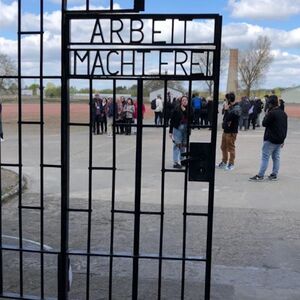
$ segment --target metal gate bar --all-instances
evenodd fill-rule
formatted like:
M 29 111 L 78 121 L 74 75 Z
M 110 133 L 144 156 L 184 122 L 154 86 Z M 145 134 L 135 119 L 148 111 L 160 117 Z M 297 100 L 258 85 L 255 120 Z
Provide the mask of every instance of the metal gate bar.
M 211 141 L 212 149 L 216 149 L 217 141 L 217 131 L 218 109 L 219 89 L 219 85 L 220 61 L 221 45 L 222 23 L 222 17 L 220 17 L 215 19 L 214 38 L 214 42 L 216 46 L 216 50 L 214 54 L 213 67 L 213 72 L 215 75 L 214 81 L 213 104 L 213 115 L 212 132 Z M 206 261 L 205 282 L 205 299 L 210 299 L 211 291 L 211 275 L 212 253 L 212 246 L 213 224 L 214 202 L 215 178 L 215 167 L 212 170 L 212 179 L 209 183 L 208 212 L 207 225 L 207 248 L 206 255 L 207 263 Z M 214 167 L 216 163 L 216 151 L 213 151 L 212 156 L 212 161 Z
M 90 299 L 90 281 L 91 257 L 98 257 L 109 258 L 109 286 L 108 297 L 112 300 L 113 288 L 113 264 L 114 258 L 130 258 L 133 263 L 132 292 L 132 299 L 138 299 L 139 277 L 139 263 L 141 259 L 158 261 L 158 299 L 162 298 L 162 266 L 164 261 L 176 261 L 181 262 L 181 299 L 185 298 L 185 265 L 187 261 L 205 263 L 205 300 L 210 299 L 211 262 L 213 217 L 214 179 L 209 181 L 208 213 L 195 213 L 187 211 L 188 171 L 167 169 L 165 164 L 166 138 L 166 123 L 157 127 L 163 129 L 160 211 L 141 211 L 142 149 L 142 142 L 143 128 L 153 128 L 157 126 L 143 123 L 142 117 L 143 87 L 146 77 L 136 78 L 138 85 L 138 115 L 135 164 L 135 206 L 133 211 L 119 209 L 115 209 L 116 165 L 116 137 L 113 133 L 113 158 L 111 167 L 93 167 L 93 142 L 91 120 L 88 124 L 82 123 L 70 122 L 69 81 L 71 77 L 69 73 L 70 64 L 68 47 L 72 44 L 70 40 L 70 19 L 75 18 L 85 18 L 94 17 L 96 13 L 89 14 L 89 0 L 86 1 L 86 10 L 81 12 L 68 12 L 67 7 L 67 0 L 62 0 L 62 44 L 61 57 L 63 62 L 61 76 L 44 76 L 43 64 L 44 56 L 43 34 L 44 28 L 43 16 L 44 10 L 44 1 L 40 0 L 40 29 L 36 31 L 22 31 L 21 13 L 22 1 L 18 2 L 18 76 L 0 76 L 18 79 L 18 163 L 10 162 L 2 163 L 0 146 L 0 166 L 17 167 L 19 179 L 18 204 L 18 220 L 19 242 L 17 247 L 3 245 L 2 202 L 0 207 L 0 298 L 17 299 L 34 299 L 35 297 L 24 294 L 24 253 L 33 253 L 40 254 L 40 296 L 42 300 L 45 296 L 45 274 L 44 254 L 58 255 L 58 299 L 68 300 L 69 278 L 69 256 L 83 256 L 87 259 L 86 274 L 86 298 Z M 183 230 L 182 249 L 182 256 L 171 256 L 163 254 L 165 195 L 165 179 L 168 172 L 178 172 L 184 173 Z M 89 126 L 88 200 L 88 209 L 69 208 L 70 146 L 70 126 Z M 92 187 L 93 172 L 97 170 L 106 170 L 112 172 L 110 247 L 109 252 L 96 252 L 91 250 L 92 204 Z M 61 121 L 61 165 L 44 164 L 44 102 L 43 89 L 44 79 L 60 79 L 62 84 Z M 44 174 L 45 168 L 61 168 L 61 238 L 60 251 L 49 251 L 44 249 Z M 39 206 L 24 205 L 22 197 L 23 155 L 23 148 L 22 141 L 24 125 L 38 125 L 40 129 L 40 197 Z M 187 220 L 189 216 L 207 217 L 207 238 L 206 257 L 186 257 L 186 234 Z M 134 214 L 134 242 L 132 254 L 118 253 L 114 251 L 114 226 L 115 214 Z M 140 254 L 140 219 L 142 215 L 156 215 L 160 217 L 159 236 L 159 253 L 154 255 Z M 22 99 L 21 84 L 23 79 L 38 79 L 41 91 L 40 96 L 40 121 L 23 120 L 22 111 Z M 87 251 L 69 251 L 69 214 L 72 211 L 88 212 Z M 23 76 L 22 69 L 22 35 L 35 34 L 40 36 L 39 52 L 39 76 Z M 19 295 L 6 293 L 3 289 L 3 251 L 19 252 Z M 39 250 L 27 249 L 23 242 L 23 209 L 39 212 L 40 232 L 40 245 Z M 213 75 L 210 79 L 214 81 L 214 99 L 218 99 L 219 85 L 219 67 L 221 40 L 221 17 L 216 15 L 201 15 L 215 20 L 215 31 L 214 42 L 210 44 L 215 46 Z M 190 76 L 187 80 L 186 76 L 168 76 L 159 78 L 164 81 L 164 94 L 166 100 L 167 94 L 168 80 L 175 79 L 189 81 L 189 98 L 192 94 L 192 80 L 204 80 L 205 77 Z M 213 121 L 211 144 L 215 150 L 217 124 Z M 93 85 L 93 76 L 89 76 L 90 112 L 91 117 Z M 112 76 L 113 86 L 113 103 L 116 104 L 116 81 L 118 77 Z M 217 120 L 217 101 L 214 100 L 214 120 Z M 137 11 L 139 6 L 135 1 L 133 11 Z M 113 12 L 113 0 L 110 0 L 110 11 Z M 115 18 L 114 15 L 103 15 L 103 18 Z M 177 49 L 185 49 L 181 44 Z M 122 79 L 134 79 L 129 76 Z M 213 162 L 215 162 L 215 153 L 213 153 Z M 169 16 L 160 15 L 162 19 Z M 182 15 L 184 19 L 189 15 Z M 130 14 L 130 18 L 135 16 Z

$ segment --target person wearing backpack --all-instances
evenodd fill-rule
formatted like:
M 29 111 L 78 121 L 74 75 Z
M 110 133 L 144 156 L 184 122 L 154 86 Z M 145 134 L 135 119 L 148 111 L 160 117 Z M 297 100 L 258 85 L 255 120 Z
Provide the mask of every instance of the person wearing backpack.
M 198 95 L 194 94 L 192 96 L 192 106 L 194 113 L 194 119 L 193 121 L 194 125 L 198 125 L 200 124 L 199 119 L 200 119 L 201 105 L 201 100 Z
M 242 98 L 239 105 L 240 105 L 241 110 L 241 114 L 239 124 L 239 129 L 242 130 L 243 126 L 245 131 L 248 129 L 249 116 L 249 112 L 251 105 L 249 99 L 246 97 L 242 97 Z
M 264 107 L 263 103 L 261 99 L 256 97 L 255 100 L 255 104 L 257 113 L 256 126 L 256 127 L 260 127 L 261 121 L 260 117 L 263 109 Z
M 206 127 L 208 124 L 208 114 L 207 101 L 205 97 L 202 97 L 201 100 L 201 107 L 200 118 L 200 122 L 201 126 L 205 125 Z

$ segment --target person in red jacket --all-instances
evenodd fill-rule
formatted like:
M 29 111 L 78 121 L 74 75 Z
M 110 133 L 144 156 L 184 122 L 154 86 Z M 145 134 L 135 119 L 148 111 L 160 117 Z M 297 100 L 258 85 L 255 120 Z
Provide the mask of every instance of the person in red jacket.
M 134 103 L 134 112 L 133 114 L 134 124 L 137 125 L 137 121 L 138 109 L 138 104 L 137 102 L 139 101 L 135 100 Z M 142 105 L 142 115 L 144 118 L 144 114 L 146 110 L 144 103 Z M 133 133 L 136 134 L 137 130 L 137 129 L 136 125 L 134 128 L 133 126 Z

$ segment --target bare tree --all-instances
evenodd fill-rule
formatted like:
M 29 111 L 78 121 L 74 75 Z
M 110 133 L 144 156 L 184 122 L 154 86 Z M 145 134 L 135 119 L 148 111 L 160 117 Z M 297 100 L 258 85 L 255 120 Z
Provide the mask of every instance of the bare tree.
M 271 42 L 269 38 L 265 36 L 259 36 L 254 44 L 251 44 L 249 49 L 246 50 L 239 53 L 239 61 L 238 66 L 239 76 L 241 86 L 245 89 L 246 96 L 250 96 L 251 88 L 261 82 L 273 60 L 273 57 L 271 53 Z
M 2 76 L 14 76 L 17 74 L 17 70 L 15 65 L 11 58 L 7 55 L 0 53 L 0 92 L 6 91 L 13 92 L 17 82 L 15 79 L 11 78 L 6 78 Z
M 205 73 L 206 69 L 207 71 L 207 75 L 209 76 L 213 75 L 213 56 L 211 55 L 210 54 L 208 58 L 206 55 L 201 55 L 201 54 L 195 59 L 198 61 L 201 72 Z M 220 73 L 221 75 L 224 71 L 226 66 L 226 62 L 228 58 L 228 54 L 229 52 L 227 46 L 224 44 L 222 44 L 221 51 L 220 69 Z M 205 83 L 207 87 L 209 95 L 212 96 L 213 92 L 213 86 L 214 82 L 210 80 L 206 80 Z

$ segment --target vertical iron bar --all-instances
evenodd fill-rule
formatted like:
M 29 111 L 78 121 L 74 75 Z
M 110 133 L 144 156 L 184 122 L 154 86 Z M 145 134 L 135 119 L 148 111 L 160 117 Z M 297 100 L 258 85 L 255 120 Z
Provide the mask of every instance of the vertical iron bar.
M 182 272 L 181 293 L 181 299 L 184 299 L 185 289 L 185 275 L 186 253 L 186 242 L 187 220 L 187 200 L 188 178 L 188 167 L 185 168 L 184 186 L 184 190 L 183 217 L 183 233 L 182 254 Z M 189 146 L 188 148 L 189 142 L 190 123 L 191 105 L 191 99 L 192 87 L 191 80 L 189 80 L 189 84 L 188 101 L 187 114 L 188 118 L 187 129 L 188 134 L 187 135 L 187 139 L 186 152 L 190 151 L 189 150 Z
M 21 91 L 22 87 L 21 72 L 21 18 L 21 0 L 18 3 L 18 145 L 19 167 L 19 177 L 18 202 L 19 234 L 19 248 L 22 249 L 23 247 L 23 243 L 22 212 L 22 157 L 22 122 L 21 124 L 22 118 L 22 98 L 21 100 L 22 95 Z M 21 250 L 19 253 L 19 262 L 20 264 L 19 269 L 20 291 L 20 297 L 23 297 L 23 253 Z
M 214 101 L 213 108 L 214 106 L 213 117 L 212 134 L 211 141 L 212 149 L 216 149 L 217 131 L 218 104 L 219 96 L 220 59 L 221 45 L 222 23 L 222 16 L 218 16 L 215 20 L 215 29 L 214 42 L 216 46 L 215 54 L 213 58 L 213 67 L 214 89 L 213 101 Z M 211 284 L 211 271 L 212 249 L 213 220 L 214 202 L 215 175 L 215 169 L 213 166 L 212 171 L 213 169 L 212 179 L 209 183 L 208 215 L 207 222 L 207 239 L 206 260 L 205 283 L 205 300 L 210 300 Z M 216 151 L 213 151 L 211 163 L 215 166 L 216 155 Z
M 40 84 L 39 82 L 40 88 L 40 208 L 41 206 L 40 215 L 40 252 L 41 250 L 40 258 L 41 270 L 40 268 L 41 276 L 41 298 L 44 299 L 44 255 L 43 251 L 44 239 L 44 111 L 43 78 L 43 33 L 44 27 L 43 16 L 44 8 L 43 4 L 44 0 L 40 0 L 40 76 Z
M 2 223 L 2 169 L 0 165 L 0 294 L 1 296 L 3 293 L 3 260 L 2 243 L 2 230 L 3 232 Z M 2 156 L 1 158 L 2 150 L 2 144 L 0 141 L 0 164 L 2 163 Z M 3 106 L 2 109 L 3 111 Z M 1 113 L 2 115 L 2 112 Z
M 87 244 L 87 253 L 90 253 L 91 245 L 91 232 L 92 212 L 91 214 L 92 206 L 92 182 L 93 176 L 92 172 L 93 160 L 93 146 L 92 129 L 92 125 L 93 125 L 91 121 L 92 119 L 93 92 L 93 83 L 91 79 L 89 81 L 90 90 L 89 88 L 89 96 L 90 100 L 89 104 L 90 110 L 89 109 L 90 116 L 89 121 L 90 119 L 89 134 L 89 165 L 88 172 L 89 176 L 88 183 L 88 223 Z M 89 299 L 90 281 L 90 255 L 88 255 L 87 258 L 87 264 L 86 285 L 86 299 Z
M 67 0 L 62 0 L 62 37 L 61 58 L 62 62 L 61 69 L 62 74 L 61 107 L 61 181 L 61 247 L 59 256 L 58 275 L 58 300 L 68 300 L 68 269 L 69 265 L 68 260 L 68 236 L 69 216 L 68 212 L 69 204 L 69 171 L 70 163 L 69 158 L 70 148 L 69 141 L 70 137 L 69 126 L 69 97 L 68 88 L 69 82 L 68 78 L 69 70 L 69 54 L 68 50 L 70 23 L 66 16 Z
M 139 258 L 140 236 L 140 224 L 141 202 L 141 192 L 142 170 L 142 133 L 143 129 L 142 126 L 142 121 L 143 113 L 142 115 L 143 87 L 143 82 L 142 78 L 137 80 L 138 85 L 137 89 L 137 111 L 138 109 L 137 118 L 137 125 L 136 148 L 136 156 L 135 167 L 136 165 L 135 174 L 135 194 L 134 229 L 134 242 L 133 249 L 134 247 L 133 256 L 133 268 L 132 291 L 132 300 L 138 300 L 139 266 Z
M 110 253 L 109 274 L 109 300 L 112 300 L 112 288 L 113 268 L 113 264 L 114 242 L 114 221 L 115 199 L 116 177 L 116 139 L 115 128 L 116 114 L 118 110 L 116 99 L 116 81 L 114 78 L 113 83 L 113 153 L 112 168 L 113 166 L 112 179 L 112 193 L 111 214 L 111 227 L 110 248 Z
M 161 207 L 160 226 L 160 230 L 159 251 L 159 260 L 158 281 L 158 299 L 161 299 L 162 274 L 162 266 L 163 258 L 162 260 L 163 252 L 163 244 L 164 222 L 164 207 L 165 185 L 165 172 L 166 140 L 167 133 L 166 132 L 167 128 L 167 124 L 165 122 L 166 118 L 166 114 L 167 92 L 167 80 L 165 80 L 164 83 L 164 121 L 163 134 L 162 155 L 162 167 L 161 188 Z
M 134 0 L 134 10 L 137 11 L 144 11 L 145 9 L 145 0 Z

